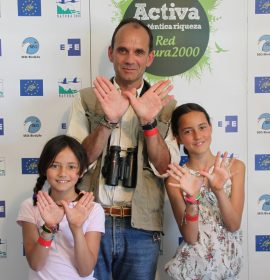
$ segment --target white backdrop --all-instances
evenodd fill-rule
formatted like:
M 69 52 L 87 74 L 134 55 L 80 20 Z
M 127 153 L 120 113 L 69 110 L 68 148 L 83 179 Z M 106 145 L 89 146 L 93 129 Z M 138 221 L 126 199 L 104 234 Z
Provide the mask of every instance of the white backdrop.
M 113 69 L 107 57 L 107 50 L 113 30 L 119 21 L 119 9 L 131 1 L 97 0 L 84 0 L 62 4 L 66 1 L 17 0 L 0 0 L 0 267 L 1 279 L 27 279 L 28 266 L 23 253 L 21 230 L 15 223 L 17 213 L 20 203 L 31 195 L 36 180 L 35 163 L 46 141 L 57 134 L 64 134 L 66 130 L 68 111 L 74 95 L 79 88 L 89 86 L 97 75 L 113 76 Z M 255 0 L 243 1 L 213 1 L 217 6 L 211 10 L 215 17 L 211 29 L 208 47 L 209 57 L 208 66 L 202 70 L 199 77 L 191 77 L 184 74 L 171 77 L 174 85 L 174 94 L 179 104 L 185 102 L 197 102 L 204 106 L 211 115 L 214 131 L 212 148 L 214 153 L 219 150 L 233 153 L 247 165 L 246 201 L 242 225 L 245 238 L 244 243 L 245 261 L 241 279 L 269 279 L 267 268 L 269 262 L 270 240 L 267 201 L 270 163 L 269 139 L 270 135 L 267 126 L 267 115 L 260 116 L 264 113 L 269 114 L 270 75 L 269 70 L 269 38 L 262 35 L 269 35 L 269 23 L 270 11 L 268 0 Z M 157 279 L 169 279 L 163 271 L 164 264 L 173 256 L 180 236 L 166 197 L 164 232 Z M 258 77 L 258 85 L 255 91 L 255 77 Z M 217 49 L 216 43 L 223 48 L 224 52 Z M 255 156 L 259 160 L 255 171 Z M 225 121 L 232 116 L 233 122 Z M 181 0 L 171 1 L 177 5 Z

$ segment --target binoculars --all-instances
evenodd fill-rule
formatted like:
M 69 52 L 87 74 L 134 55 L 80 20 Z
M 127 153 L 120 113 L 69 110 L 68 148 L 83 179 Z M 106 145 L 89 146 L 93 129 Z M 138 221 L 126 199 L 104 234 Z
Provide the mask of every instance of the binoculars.
M 104 176 L 106 185 L 114 186 L 118 186 L 118 181 L 121 180 L 124 187 L 131 188 L 136 188 L 137 172 L 137 148 L 128 148 L 126 157 L 120 157 L 121 147 L 119 146 L 110 146 L 109 151 L 105 157 L 104 162 L 102 169 L 102 175 Z

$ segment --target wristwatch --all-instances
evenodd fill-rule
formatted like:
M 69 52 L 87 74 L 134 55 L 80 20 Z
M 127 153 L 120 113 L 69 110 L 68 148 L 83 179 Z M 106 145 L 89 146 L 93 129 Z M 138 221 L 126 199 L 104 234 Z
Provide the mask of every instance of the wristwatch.
M 112 123 L 107 120 L 105 116 L 99 121 L 99 124 L 104 126 L 111 130 L 116 128 L 118 124 L 119 123 Z
M 142 129 L 145 130 L 151 130 L 155 128 L 156 126 L 157 128 L 157 122 L 155 118 L 154 121 L 150 123 L 146 123 L 148 124 L 142 126 Z

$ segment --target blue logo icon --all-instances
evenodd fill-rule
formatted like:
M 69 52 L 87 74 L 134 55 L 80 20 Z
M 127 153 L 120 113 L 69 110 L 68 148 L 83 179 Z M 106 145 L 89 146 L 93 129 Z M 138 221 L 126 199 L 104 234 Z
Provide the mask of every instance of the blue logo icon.
M 39 43 L 37 39 L 33 37 L 27 37 L 29 38 L 25 38 L 22 44 L 23 49 L 25 53 L 29 55 L 33 55 L 37 53 L 39 49 Z
M 264 35 L 260 37 L 258 41 L 259 47 L 260 45 L 260 49 L 262 52 L 266 52 L 266 53 L 270 52 L 270 35 Z
M 260 115 L 258 119 L 258 122 L 261 122 L 262 120 L 261 128 L 264 130 L 270 130 L 270 114 L 268 113 L 264 113 Z
M 0 157 L 0 176 L 5 176 L 6 172 L 5 167 L 5 158 L 4 157 Z
M 41 127 L 41 123 L 39 119 L 38 118 L 34 116 L 31 116 L 27 118 L 26 119 L 24 123 L 25 132 L 27 133 L 31 133 L 31 134 L 35 133 L 39 131 Z
M 4 97 L 4 84 L 3 79 L 0 79 L 0 98 L 3 97 Z
M 265 211 L 269 212 L 270 210 L 270 195 L 266 194 L 265 194 L 261 196 L 260 197 L 258 201 L 259 205 L 262 201 L 262 210 Z
M 270 77 L 255 77 L 255 93 L 270 93 Z
M 5 201 L 0 201 L 0 218 L 4 218 L 6 216 L 5 211 Z
M 20 95 L 23 96 L 43 96 L 43 80 L 39 79 L 35 79 L 37 80 L 20 80 Z
M 187 163 L 188 159 L 188 156 L 186 155 L 181 155 L 181 157 L 179 165 L 182 166 Z
M 231 133 L 238 132 L 238 116 L 234 115 L 236 116 L 225 116 L 225 124 L 226 122 L 225 131 L 227 133 Z
M 180 236 L 179 238 L 178 236 L 178 246 L 181 244 L 184 239 L 182 239 L 184 238 Z
M 7 256 L 7 240 L 5 239 L 0 238 L 0 258 L 6 258 Z
M 256 251 L 270 251 L 270 236 L 268 235 L 256 235 Z
M 38 170 L 37 166 L 38 164 L 39 158 L 23 158 L 21 159 L 22 169 L 22 174 L 38 174 Z
M 62 123 L 61 126 L 62 129 L 65 130 L 67 129 L 67 123 Z
M 270 170 L 270 154 L 256 154 L 255 157 L 255 170 L 261 171 L 266 170 Z
M 0 118 L 0 136 L 3 135 L 4 135 L 4 119 L 2 118 Z
M 256 0 L 255 9 L 255 13 L 258 14 L 269 14 L 270 12 L 270 0 Z
M 41 16 L 41 0 L 18 0 L 18 16 Z
M 80 9 L 80 1 L 78 0 L 60 0 L 56 2 L 57 4 L 57 16 L 60 17 L 80 17 L 81 12 Z
M 66 50 L 66 48 L 68 52 L 68 56 L 81 56 L 81 40 L 79 39 L 68 39 L 67 45 L 63 44 L 60 45 L 60 50 Z

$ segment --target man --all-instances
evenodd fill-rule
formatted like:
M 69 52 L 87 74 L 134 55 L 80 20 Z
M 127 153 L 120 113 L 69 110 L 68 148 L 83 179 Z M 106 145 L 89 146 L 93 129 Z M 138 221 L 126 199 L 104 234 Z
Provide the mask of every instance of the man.
M 154 58 L 153 49 L 153 38 L 151 32 L 146 25 L 135 19 L 122 20 L 116 28 L 112 37 L 111 45 L 108 50 L 108 56 L 114 67 L 115 77 L 110 80 L 104 77 L 97 77 L 94 83 L 94 88 L 83 89 L 74 101 L 73 105 L 68 133 L 81 141 L 87 152 L 91 168 L 84 177 L 83 189 L 94 192 L 96 199 L 103 207 L 106 213 L 105 234 L 102 238 L 98 261 L 95 270 L 95 277 L 100 280 L 116 279 L 121 280 L 154 280 L 159 252 L 160 235 L 162 231 L 164 192 L 162 174 L 166 173 L 167 167 L 170 162 L 179 160 L 179 150 L 174 141 L 164 140 L 168 133 L 171 113 L 175 106 L 175 100 L 168 94 L 173 88 L 169 81 L 161 81 L 150 87 L 143 77 L 146 68 L 150 66 Z

